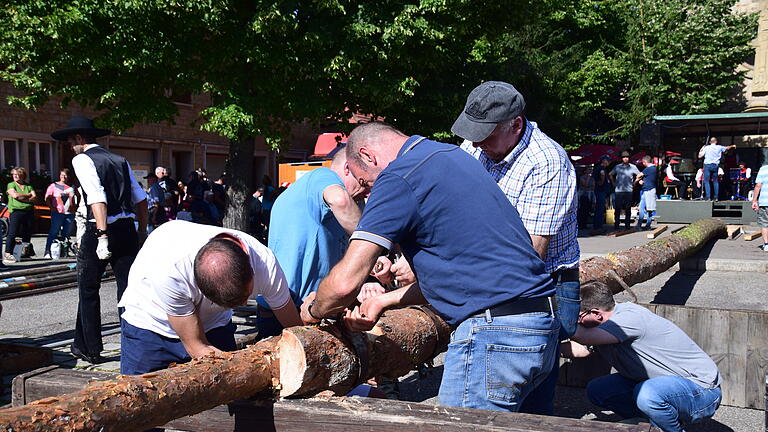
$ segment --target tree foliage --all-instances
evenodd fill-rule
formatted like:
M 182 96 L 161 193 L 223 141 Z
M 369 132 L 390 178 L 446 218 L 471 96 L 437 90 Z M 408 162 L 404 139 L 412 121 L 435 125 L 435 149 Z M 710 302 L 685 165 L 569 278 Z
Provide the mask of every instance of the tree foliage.
M 481 4 L 467 0 L 376 1 L 362 0 L 7 0 L 0 10 L 0 77 L 25 92 L 12 102 L 32 109 L 54 95 L 103 111 L 102 124 L 120 130 L 139 122 L 172 121 L 176 110 L 168 91 L 209 93 L 213 104 L 203 112 L 203 129 L 222 134 L 237 143 L 259 134 L 277 143 L 293 122 L 345 118 L 353 112 L 382 115 L 408 132 L 450 138 L 449 128 L 472 87 L 487 79 L 512 81 L 527 97 L 530 116 L 566 145 L 580 143 L 588 133 L 630 135 L 654 114 L 711 112 L 717 110 L 742 78 L 735 70 L 750 55 L 757 17 L 731 13 L 735 0 L 503 0 Z

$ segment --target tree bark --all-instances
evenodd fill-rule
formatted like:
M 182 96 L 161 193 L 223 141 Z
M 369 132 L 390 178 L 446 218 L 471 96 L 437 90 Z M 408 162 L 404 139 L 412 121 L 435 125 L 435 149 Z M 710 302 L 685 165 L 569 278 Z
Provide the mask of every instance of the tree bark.
M 253 171 L 253 157 L 255 146 L 255 141 L 253 137 L 240 140 L 230 140 L 229 157 L 227 161 L 228 189 L 223 224 L 225 228 L 235 229 L 245 232 L 249 232 L 249 200 L 253 191 L 252 179 Z
M 603 257 L 595 257 L 580 261 L 580 279 L 582 283 L 591 280 L 596 280 L 607 284 L 615 294 L 624 290 L 622 282 L 628 286 L 646 281 L 667 270 L 676 263 L 697 252 L 712 238 L 725 236 L 726 226 L 722 221 L 714 219 L 704 219 L 693 223 L 680 231 L 667 237 L 650 241 L 646 245 L 608 254 Z
M 343 336 L 338 326 L 306 327 L 295 327 L 284 331 L 279 342 L 281 397 L 296 396 L 309 396 L 325 390 L 330 390 L 339 395 L 345 394 L 367 379 L 382 375 L 396 377 L 406 374 L 419 364 L 430 360 L 447 346 L 452 328 L 427 307 L 391 310 L 384 313 L 375 327 L 370 332 Z M 364 355 L 358 355 L 360 349 L 364 350 Z M 350 338 L 357 337 L 357 344 Z
M 237 352 L 211 355 L 171 368 L 138 376 L 121 376 L 114 380 L 95 382 L 79 392 L 42 399 L 20 407 L 0 411 L 0 424 L 3 430 L 47 432 L 84 431 L 142 431 L 152 427 L 162 425 L 174 419 L 197 413 L 237 399 L 250 397 L 260 391 L 276 387 L 278 383 L 272 379 L 277 376 L 276 346 L 277 337 Z
M 282 388 L 281 378 L 296 375 L 301 378 L 285 381 L 307 383 L 300 394 L 313 394 L 332 387 L 340 395 L 353 388 L 360 379 L 360 362 L 351 343 L 336 326 L 287 328 L 280 338 L 267 339 L 241 351 L 206 356 L 172 368 L 139 376 L 121 376 L 114 380 L 94 383 L 79 392 L 44 399 L 19 407 L 0 411 L 0 426 L 3 430 L 52 432 L 77 431 L 141 431 L 239 399 L 251 397 L 265 390 L 269 390 L 264 397 L 271 398 L 276 390 Z M 415 365 L 429 360 L 447 344 L 451 328 L 441 320 L 420 309 L 401 309 L 387 312 L 373 332 L 354 336 L 366 341 L 371 361 L 365 379 L 374 374 L 403 374 Z M 280 395 L 299 394 L 297 386 L 293 391 L 280 390 Z M 294 368 L 301 363 L 309 365 L 302 370 Z M 283 338 L 291 339 L 292 343 L 279 343 Z M 310 360 L 301 360 L 306 355 Z

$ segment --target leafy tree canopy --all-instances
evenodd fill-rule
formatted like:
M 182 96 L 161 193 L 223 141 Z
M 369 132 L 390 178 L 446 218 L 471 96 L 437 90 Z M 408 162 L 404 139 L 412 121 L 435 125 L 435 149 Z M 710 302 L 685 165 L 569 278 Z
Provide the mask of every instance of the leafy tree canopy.
M 167 92 L 209 92 L 213 103 L 204 113 L 204 128 L 238 141 L 259 134 L 276 141 L 293 121 L 344 118 L 354 111 L 384 116 L 407 132 L 450 138 L 449 128 L 471 89 L 482 81 L 492 79 L 513 82 L 527 97 L 530 117 L 566 145 L 575 145 L 592 133 L 630 135 L 654 114 L 711 112 L 718 109 L 742 77 L 734 71 L 751 53 L 750 41 L 756 36 L 756 17 L 731 13 L 735 0 L 508 0 L 482 3 L 468 0 L 377 1 L 355 0 L 7 0 L 0 10 L 0 76 L 25 93 L 11 102 L 34 109 L 51 96 L 103 110 L 102 123 L 119 130 L 139 122 L 169 121 L 177 111 Z

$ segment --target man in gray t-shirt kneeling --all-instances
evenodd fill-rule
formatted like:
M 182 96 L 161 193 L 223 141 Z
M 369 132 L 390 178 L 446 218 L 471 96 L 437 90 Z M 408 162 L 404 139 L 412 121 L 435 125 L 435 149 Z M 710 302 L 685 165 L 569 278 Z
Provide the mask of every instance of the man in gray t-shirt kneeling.
M 578 328 L 571 341 L 561 344 L 563 357 L 585 357 L 596 351 L 619 372 L 595 379 L 587 385 L 587 395 L 592 403 L 626 417 L 647 417 L 654 426 L 664 431 L 683 431 L 682 425 L 711 417 L 719 406 L 721 399 L 721 377 L 714 361 L 675 324 L 633 303 L 615 304 L 611 290 L 603 283 L 592 281 L 581 286 L 582 302 Z

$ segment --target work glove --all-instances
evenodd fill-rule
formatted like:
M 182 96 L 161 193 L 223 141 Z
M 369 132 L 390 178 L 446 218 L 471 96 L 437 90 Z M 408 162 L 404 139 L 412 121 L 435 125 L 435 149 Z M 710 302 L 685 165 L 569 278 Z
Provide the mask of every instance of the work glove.
M 97 257 L 101 260 L 105 260 L 109 259 L 112 255 L 109 249 L 108 237 L 99 237 L 97 246 L 96 251 Z

